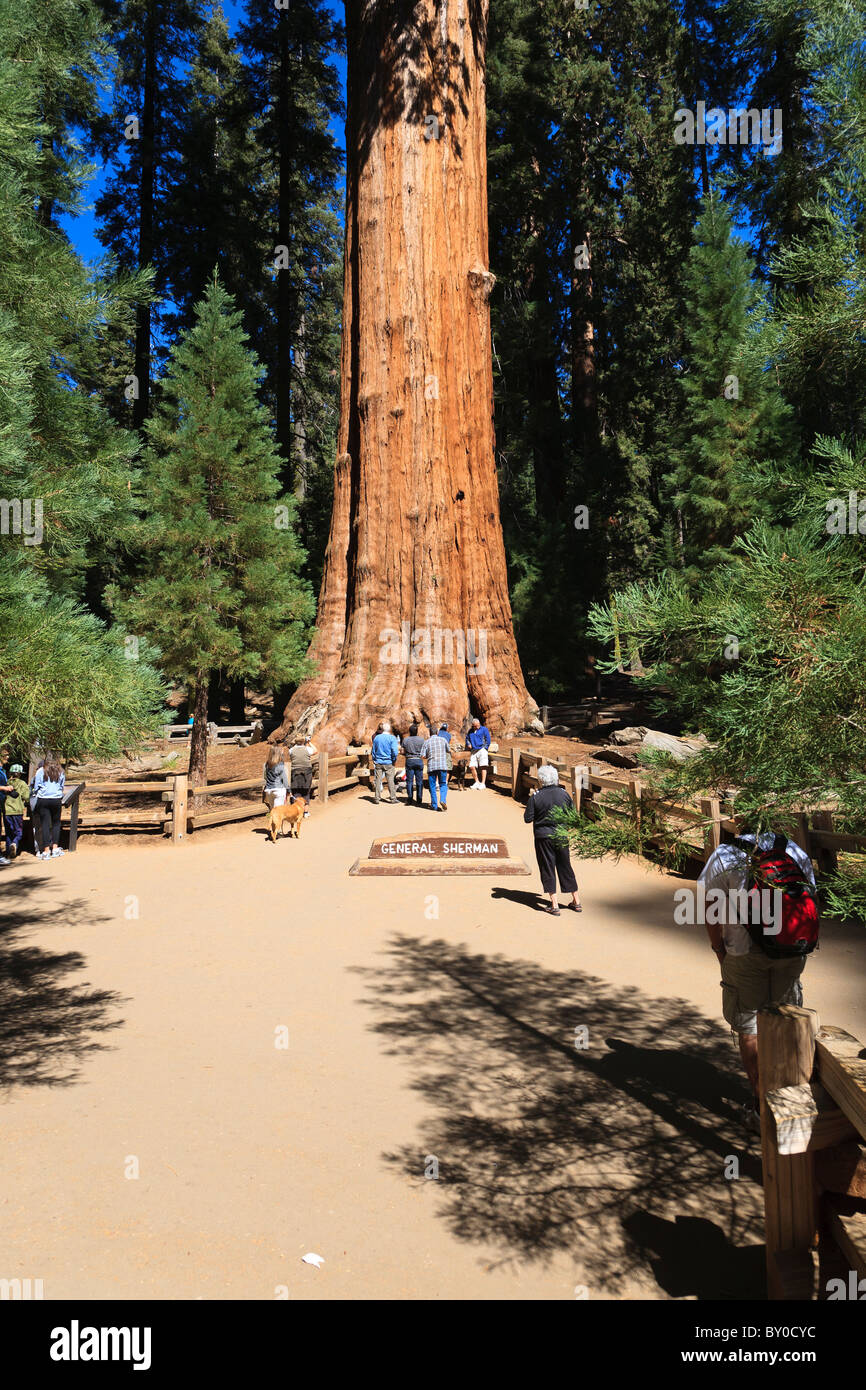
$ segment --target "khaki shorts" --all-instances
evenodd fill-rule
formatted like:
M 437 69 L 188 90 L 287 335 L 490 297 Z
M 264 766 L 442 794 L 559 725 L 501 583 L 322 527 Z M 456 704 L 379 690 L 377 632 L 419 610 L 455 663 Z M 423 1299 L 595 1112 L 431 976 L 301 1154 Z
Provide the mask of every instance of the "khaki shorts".
M 805 958 L 771 959 L 757 945 L 752 944 L 748 953 L 741 955 L 725 955 L 722 964 L 723 1015 L 734 1031 L 743 1034 L 757 1034 L 757 1010 L 767 1004 L 789 1004 L 801 1006 L 803 999 L 800 977 L 805 964 Z

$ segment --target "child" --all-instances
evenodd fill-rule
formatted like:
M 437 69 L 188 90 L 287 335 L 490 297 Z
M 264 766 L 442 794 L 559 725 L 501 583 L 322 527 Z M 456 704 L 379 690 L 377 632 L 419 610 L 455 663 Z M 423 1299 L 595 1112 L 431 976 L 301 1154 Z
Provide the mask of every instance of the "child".
M 273 745 L 269 750 L 266 763 L 264 767 L 264 776 L 263 799 L 270 809 L 285 804 L 288 793 L 288 778 L 284 760 L 285 750 L 281 745 Z
M 6 796 L 5 818 L 6 824 L 6 854 L 13 858 L 18 854 L 23 832 L 23 822 L 25 807 L 29 792 L 27 783 L 22 779 L 23 767 L 19 764 L 12 764 L 9 770 L 9 789 Z

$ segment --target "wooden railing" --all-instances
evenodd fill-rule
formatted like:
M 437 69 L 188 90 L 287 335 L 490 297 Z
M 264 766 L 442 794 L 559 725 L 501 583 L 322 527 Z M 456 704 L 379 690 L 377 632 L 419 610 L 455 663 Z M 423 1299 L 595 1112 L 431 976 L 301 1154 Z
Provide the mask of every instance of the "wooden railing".
M 259 720 L 248 724 L 234 726 L 218 725 L 212 722 L 208 724 L 208 740 L 209 744 L 224 742 L 240 736 L 252 736 L 257 727 L 261 727 Z M 188 724 L 162 725 L 162 735 L 165 740 L 175 742 L 189 741 L 193 727 Z
M 633 817 L 639 824 L 642 817 L 645 789 L 640 779 L 632 776 L 622 779 L 591 773 L 587 764 L 570 765 L 562 759 L 548 759 L 541 753 L 514 748 L 511 752 L 511 792 L 516 799 L 538 785 L 537 767 L 543 763 L 554 766 L 580 814 L 596 792 L 614 791 L 626 794 L 626 800 L 620 806 L 604 806 L 606 814 Z M 838 852 L 866 852 L 866 836 L 833 831 L 832 811 L 825 809 L 796 815 L 790 837 L 825 871 L 836 868 Z M 703 798 L 694 806 L 653 800 L 654 810 L 666 818 L 702 826 L 704 830 L 703 849 L 695 848 L 695 855 L 706 860 L 722 841 L 725 835 L 734 836 L 743 828 L 733 814 L 733 804 L 719 799 Z M 504 772 L 504 759 L 499 755 L 500 768 Z
M 866 1047 L 837 1027 L 820 1027 L 815 1012 L 786 1004 L 766 1007 L 758 1012 L 758 1047 L 768 1295 L 771 1299 L 861 1299 L 866 1297 L 866 1063 Z
M 78 834 L 96 828 L 127 828 L 159 826 L 174 844 L 183 843 L 189 831 L 264 815 L 265 808 L 261 800 L 262 776 L 207 783 L 206 787 L 192 788 L 187 773 L 169 773 L 163 780 L 129 781 L 78 784 L 67 792 L 70 805 L 69 830 L 69 848 L 74 851 Z M 369 774 L 369 755 L 362 752 L 337 758 L 322 752 L 313 758 L 313 790 L 323 804 L 327 804 L 330 794 L 349 787 L 366 784 Z M 113 794 L 129 796 L 160 794 L 160 805 L 152 808 L 95 810 L 80 809 L 82 796 Z M 242 795 L 257 792 L 243 802 L 211 809 L 208 803 L 213 797 Z

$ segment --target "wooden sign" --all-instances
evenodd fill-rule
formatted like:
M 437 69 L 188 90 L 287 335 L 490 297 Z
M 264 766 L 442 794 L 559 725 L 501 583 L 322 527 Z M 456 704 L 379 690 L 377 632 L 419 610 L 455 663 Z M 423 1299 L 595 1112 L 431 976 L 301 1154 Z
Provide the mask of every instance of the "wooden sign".
M 367 858 L 356 860 L 349 872 L 353 874 L 394 875 L 440 874 L 528 874 L 530 870 L 522 860 L 511 858 L 505 841 L 499 837 L 465 833 L 432 833 L 395 835 L 374 840 Z

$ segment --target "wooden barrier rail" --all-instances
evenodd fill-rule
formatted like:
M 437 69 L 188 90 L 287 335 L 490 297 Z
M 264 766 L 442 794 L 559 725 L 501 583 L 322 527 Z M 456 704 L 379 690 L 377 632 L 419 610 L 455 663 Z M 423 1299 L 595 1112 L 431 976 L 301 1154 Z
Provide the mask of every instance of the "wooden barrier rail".
M 866 1047 L 838 1027 L 820 1027 L 815 1012 L 789 1005 L 774 1005 L 758 1011 L 758 1043 L 768 1296 L 772 1299 L 860 1298 L 866 1289 L 866 1236 Z
M 233 738 L 247 736 L 252 737 L 257 728 L 261 729 L 261 721 L 255 721 L 248 724 L 233 726 L 219 725 L 211 721 L 208 725 L 208 740 L 210 744 L 224 742 Z M 191 736 L 191 725 L 187 724 L 162 725 L 162 736 L 166 741 L 177 742 L 187 742 Z
M 581 812 L 585 799 L 597 791 L 618 791 L 626 794 L 629 803 L 618 807 L 604 806 L 606 814 L 641 820 L 645 788 L 639 778 L 618 779 L 590 772 L 586 764 L 571 765 L 560 759 L 546 759 L 543 754 L 514 748 L 511 755 L 511 778 L 512 794 L 516 799 L 523 792 L 538 785 L 537 767 L 543 763 L 556 767 L 561 780 L 570 791 L 577 811 Z M 832 831 L 832 812 L 825 809 L 798 814 L 791 838 L 824 869 L 834 868 L 838 852 L 866 852 L 866 836 Z M 740 831 L 742 825 L 732 816 L 733 804 L 713 798 L 703 798 L 698 807 L 654 800 L 654 809 L 665 817 L 704 827 L 705 833 L 702 855 L 704 862 L 722 841 L 723 833 L 733 836 Z
M 175 845 L 186 839 L 187 831 L 264 815 L 260 794 L 246 801 L 210 810 L 207 804 L 210 797 L 261 792 L 262 775 L 213 783 L 197 788 L 190 785 L 188 773 L 168 773 L 163 780 L 82 783 L 68 789 L 64 805 L 70 804 L 69 849 L 75 850 L 78 832 L 99 828 L 126 828 L 159 826 Z M 326 805 L 331 793 L 351 786 L 364 785 L 369 775 L 369 756 L 363 752 L 341 757 L 331 757 L 323 752 L 313 758 L 312 789 Z M 87 794 L 148 795 L 159 794 L 161 803 L 157 808 L 140 810 L 116 809 L 79 812 L 80 798 L 86 787 Z M 331 778 L 332 771 L 342 771 L 344 775 Z

